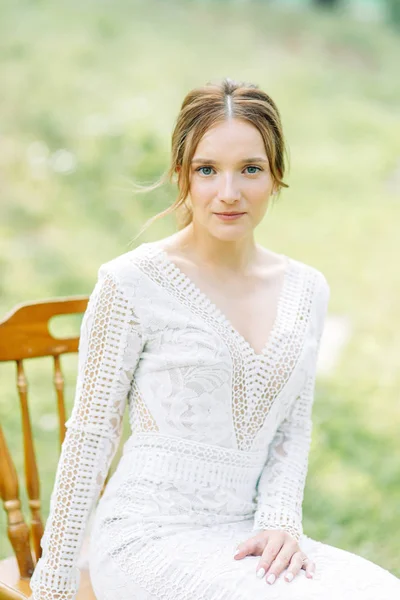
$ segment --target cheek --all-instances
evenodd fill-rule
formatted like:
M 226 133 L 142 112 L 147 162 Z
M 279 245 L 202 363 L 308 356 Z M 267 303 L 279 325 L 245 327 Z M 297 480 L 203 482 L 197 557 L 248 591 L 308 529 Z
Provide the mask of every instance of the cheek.
M 265 185 L 257 189 L 252 190 L 253 193 L 247 196 L 248 199 L 249 209 L 255 219 L 258 220 L 262 219 L 266 212 L 271 198 L 269 189 L 265 189 Z
M 202 180 L 195 178 L 191 183 L 190 190 L 190 194 L 193 201 L 197 200 L 200 202 L 204 202 L 211 198 L 211 199 L 215 196 L 216 192 L 216 187 L 215 182 L 208 181 Z
M 191 181 L 191 188 L 201 190 L 205 190 L 209 188 L 215 187 L 216 183 L 216 178 L 209 177 L 209 178 L 197 176 L 194 176 Z
M 247 198 L 251 206 L 253 206 L 255 210 L 262 210 L 267 203 L 270 196 L 271 188 L 264 180 L 264 182 L 260 181 L 261 182 L 253 182 L 253 185 L 250 185 L 243 189 L 244 196 Z
M 250 193 L 256 198 L 266 198 L 270 193 L 272 189 L 272 183 L 271 179 L 269 175 L 265 175 L 264 177 L 261 177 L 256 180 L 249 182 L 249 185 L 247 187 Z

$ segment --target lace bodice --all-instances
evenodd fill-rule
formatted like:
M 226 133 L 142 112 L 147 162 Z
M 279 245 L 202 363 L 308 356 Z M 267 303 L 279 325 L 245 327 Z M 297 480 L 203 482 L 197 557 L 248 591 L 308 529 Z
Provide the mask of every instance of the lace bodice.
M 122 433 L 122 418 L 127 404 L 132 432 L 124 447 L 124 454 L 139 446 L 154 458 L 174 451 L 182 489 L 185 463 L 192 474 L 187 479 L 187 506 L 190 511 L 194 490 L 190 489 L 194 469 L 202 483 L 195 492 L 205 504 L 207 477 L 213 482 L 213 497 L 206 514 L 215 518 L 230 511 L 234 503 L 227 503 L 227 473 L 235 468 L 235 476 L 250 500 L 245 502 L 254 516 L 254 530 L 283 528 L 298 540 L 302 533 L 302 503 L 307 470 L 312 426 L 311 420 L 318 350 L 329 298 L 329 286 L 323 274 L 315 268 L 288 257 L 284 279 L 271 332 L 261 353 L 257 354 L 219 309 L 170 259 L 156 243 L 147 243 L 102 265 L 81 324 L 77 381 L 74 403 L 61 453 L 50 503 L 50 512 L 41 544 L 43 552 L 30 581 L 34 600 L 74 600 L 79 583 L 78 559 L 88 518 L 97 501 Z M 155 510 L 162 512 L 161 498 Z

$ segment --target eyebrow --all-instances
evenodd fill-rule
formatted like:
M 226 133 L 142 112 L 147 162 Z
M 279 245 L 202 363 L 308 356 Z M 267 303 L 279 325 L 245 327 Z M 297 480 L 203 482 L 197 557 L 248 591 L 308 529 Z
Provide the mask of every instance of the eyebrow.
M 268 162 L 266 158 L 260 157 L 249 157 L 251 158 L 246 158 L 239 161 L 240 163 L 255 162 Z M 199 163 L 216 164 L 219 162 L 211 159 L 201 158 L 197 158 L 192 160 L 192 163 Z

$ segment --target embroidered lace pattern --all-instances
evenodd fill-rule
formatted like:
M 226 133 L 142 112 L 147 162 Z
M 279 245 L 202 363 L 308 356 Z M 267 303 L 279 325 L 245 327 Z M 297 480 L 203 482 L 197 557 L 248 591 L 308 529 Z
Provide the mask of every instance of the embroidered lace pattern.
M 324 276 L 315 269 L 289 258 L 273 326 L 262 352 L 257 354 L 223 314 L 168 257 L 156 244 L 144 244 L 138 248 L 102 266 L 82 322 L 75 401 L 63 445 L 50 504 L 50 513 L 42 540 L 43 554 L 31 579 L 34 600 L 75 600 L 80 578 L 77 563 L 88 517 L 96 502 L 119 443 L 122 429 L 122 418 L 127 400 L 132 434 L 124 448 L 124 454 L 113 483 L 109 482 L 104 497 L 104 506 L 116 494 L 116 507 L 122 511 L 144 510 L 141 500 L 152 494 L 151 511 L 139 513 L 138 521 L 152 529 L 157 518 L 188 524 L 192 518 L 203 524 L 222 523 L 254 516 L 254 529 L 285 529 L 298 541 L 302 535 L 301 510 L 311 436 L 311 415 L 314 392 L 316 362 L 329 296 L 329 287 Z M 140 486 L 156 480 L 159 486 L 151 490 Z M 110 529 L 115 525 L 116 518 L 107 520 Z M 114 540 L 121 543 L 121 531 Z
M 312 360 L 316 361 L 328 300 L 329 287 L 324 277 L 316 269 L 307 268 L 286 256 L 287 264 L 283 285 L 278 300 L 276 317 L 268 339 L 261 353 L 256 353 L 220 310 L 169 258 L 165 250 L 153 244 L 148 244 L 150 251 L 137 259 L 135 264 L 151 279 L 186 306 L 217 332 L 228 348 L 232 363 L 232 412 L 237 448 L 244 451 L 256 451 L 262 449 L 263 436 L 256 437 L 267 423 L 266 417 L 277 397 L 281 394 L 304 350 L 306 335 L 313 323 L 310 316 L 314 303 L 316 307 L 319 329 L 316 334 Z M 258 510 L 255 514 L 254 529 L 285 529 L 298 541 L 302 533 L 302 505 L 311 439 L 311 416 L 314 394 L 315 368 L 310 371 L 304 385 L 294 402 L 291 413 L 280 426 L 271 444 L 268 465 L 261 476 L 259 486 Z
M 169 293 L 174 295 L 182 305 L 186 306 L 217 332 L 229 349 L 232 362 L 232 411 L 238 449 L 248 451 L 260 449 L 255 439 L 265 422 L 266 417 L 274 400 L 287 382 L 302 351 L 306 330 L 309 325 L 309 316 L 313 299 L 312 291 L 316 284 L 315 272 L 303 274 L 290 258 L 278 303 L 277 315 L 268 340 L 260 354 L 256 354 L 249 344 L 233 327 L 229 321 L 223 314 L 166 255 L 165 251 L 149 244 L 153 254 L 137 258 L 136 263 L 148 276 Z
M 80 573 L 76 565 L 83 538 L 86 522 L 93 504 L 98 498 L 119 443 L 126 400 L 136 364 L 143 345 L 142 331 L 134 307 L 113 277 L 105 268 L 100 267 L 97 282 L 91 295 L 81 324 L 76 394 L 72 414 L 66 424 L 67 430 L 63 444 L 50 503 L 50 512 L 41 542 L 43 551 L 30 581 L 33 597 L 42 600 L 74 600 L 79 585 Z

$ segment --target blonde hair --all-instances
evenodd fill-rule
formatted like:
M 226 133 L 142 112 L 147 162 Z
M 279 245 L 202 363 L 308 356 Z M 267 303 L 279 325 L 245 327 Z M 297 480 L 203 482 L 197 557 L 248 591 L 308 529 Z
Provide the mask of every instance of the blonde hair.
M 171 163 L 169 169 L 154 184 L 147 186 L 133 185 L 138 193 L 152 191 L 168 181 L 173 182 L 177 167 L 180 168 L 177 181 L 179 193 L 174 203 L 166 209 L 150 218 L 144 225 L 134 241 L 157 219 L 175 211 L 178 229 L 184 229 L 192 220 L 192 211 L 186 200 L 190 191 L 190 167 L 197 145 L 209 128 L 228 119 L 237 118 L 248 122 L 258 129 L 263 139 L 271 171 L 278 197 L 282 187 L 289 187 L 283 180 L 285 169 L 285 160 L 288 156 L 283 134 L 279 110 L 269 95 L 251 83 L 239 82 L 226 78 L 219 82 L 207 84 L 189 91 L 184 99 L 173 130 L 171 145 Z

